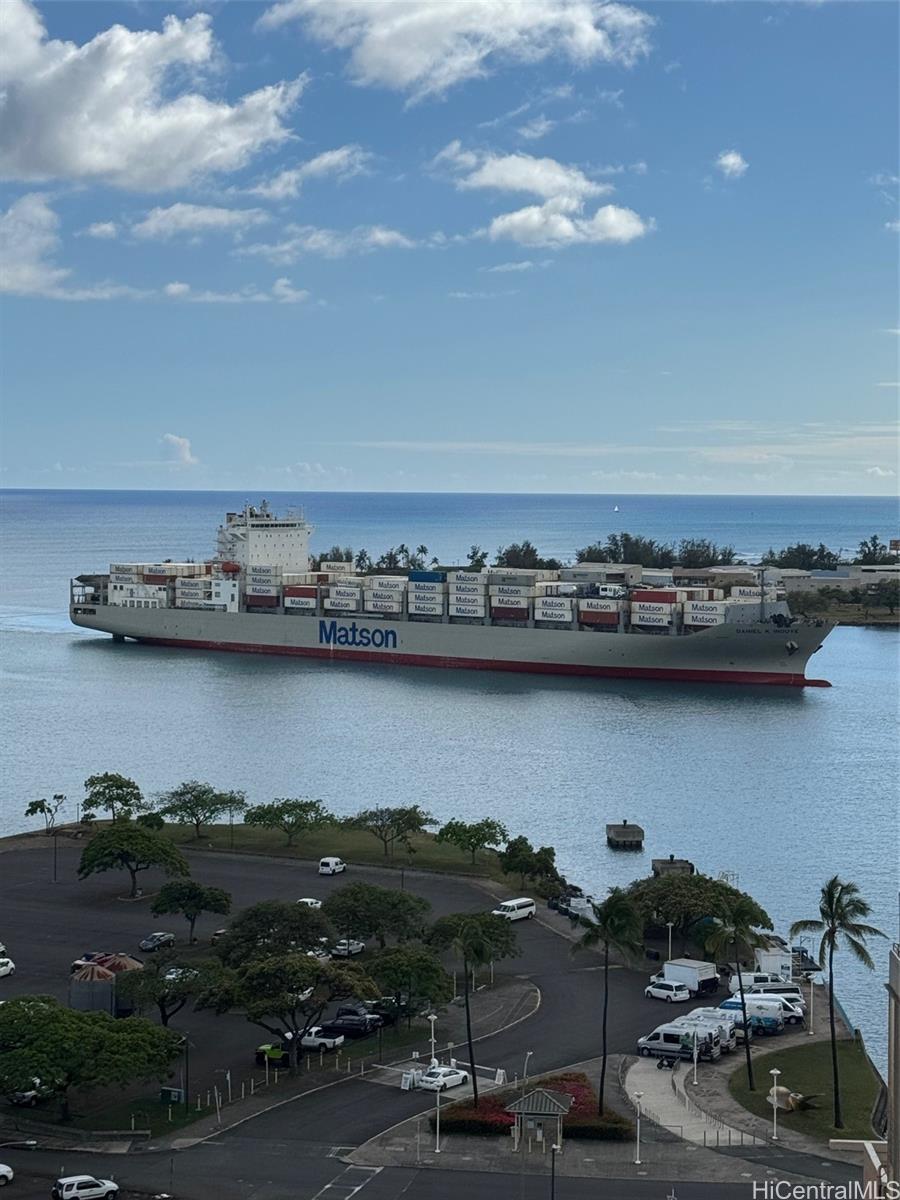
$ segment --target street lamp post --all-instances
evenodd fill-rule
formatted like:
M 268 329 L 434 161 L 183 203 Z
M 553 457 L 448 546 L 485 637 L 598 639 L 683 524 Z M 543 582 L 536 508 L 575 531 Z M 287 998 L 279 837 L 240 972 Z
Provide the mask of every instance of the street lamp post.
M 814 1006 L 815 984 L 814 977 L 811 973 L 810 978 L 810 1002 L 809 1009 L 808 1032 L 808 1036 L 814 1036 Z
M 555 1143 L 551 1145 L 551 1165 L 550 1188 L 550 1200 L 555 1200 L 556 1194 L 556 1156 L 562 1147 Z
M 674 923 L 670 921 L 666 923 L 668 932 L 668 954 L 667 959 L 671 961 L 672 955 L 672 932 Z
M 441 1153 L 440 1142 L 440 1118 L 441 1106 L 440 1101 L 441 1091 L 439 1087 L 435 1090 L 436 1100 L 435 1138 L 435 1153 Z
M 772 1087 L 772 1100 L 773 1124 L 772 1141 L 778 1140 L 777 1125 L 777 1118 L 778 1108 L 776 1091 L 778 1083 L 778 1078 L 782 1072 L 777 1068 L 772 1068 L 769 1073 L 773 1080 Z
M 58 850 L 57 839 L 58 833 L 54 814 L 52 830 L 53 846 L 53 882 L 58 883 Z M 57 809 L 65 803 L 66 799 L 65 794 L 53 794 L 53 800 L 57 805 Z
M 435 1025 L 437 1018 L 436 1014 L 430 1013 L 427 1017 L 430 1024 L 431 1066 L 437 1066 L 436 1053 Z
M 526 1052 L 523 1070 L 522 1085 L 522 1095 L 524 1096 L 527 1084 L 528 1072 L 528 1066 L 530 1058 L 533 1056 L 533 1051 L 530 1050 Z
M 634 1163 L 636 1165 L 641 1165 L 640 1148 L 641 1120 L 642 1112 L 641 1103 L 643 1092 L 638 1091 L 634 1093 L 634 1099 L 636 1106 L 636 1145 Z

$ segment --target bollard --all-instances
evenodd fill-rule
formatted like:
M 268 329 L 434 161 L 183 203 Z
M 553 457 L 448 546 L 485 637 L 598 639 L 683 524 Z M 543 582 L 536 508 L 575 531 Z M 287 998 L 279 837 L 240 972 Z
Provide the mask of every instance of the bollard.
M 352 1063 L 350 1059 L 348 1059 L 347 1064 L 347 1074 L 349 1075 L 351 1071 L 352 1065 Z
M 246 1082 L 242 1081 L 241 1086 L 241 1099 L 243 1100 L 245 1097 L 245 1083 Z
M 168 1107 L 168 1120 L 171 1124 L 172 1118 L 172 1107 L 170 1104 Z
M 305 1058 L 306 1064 L 306 1071 L 309 1072 L 311 1068 L 310 1065 L 310 1056 L 307 1054 Z
M 279 1071 L 277 1067 L 276 1067 L 274 1071 L 274 1082 L 277 1086 Z
M 255 1094 L 255 1078 L 251 1077 L 251 1096 Z
M 211 1094 L 209 1090 L 208 1090 L 206 1094 L 206 1107 L 209 1108 L 210 1106 Z
M 197 1098 L 197 1103 L 196 1108 L 197 1112 L 201 1112 L 201 1097 L 199 1092 Z
M 360 1073 L 361 1077 L 364 1073 L 365 1069 L 365 1061 L 363 1058 L 360 1063 Z

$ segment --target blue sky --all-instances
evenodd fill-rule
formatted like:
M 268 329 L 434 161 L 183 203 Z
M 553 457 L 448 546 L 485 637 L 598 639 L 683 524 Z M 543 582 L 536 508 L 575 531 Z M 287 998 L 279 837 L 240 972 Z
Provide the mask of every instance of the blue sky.
M 886 3 L 603 3 L 599 0 L 463 0 L 286 0 L 282 3 L 51 3 L 4 0 L 5 84 L 0 119 L 3 486 L 735 493 L 892 494 L 897 486 L 898 6 Z

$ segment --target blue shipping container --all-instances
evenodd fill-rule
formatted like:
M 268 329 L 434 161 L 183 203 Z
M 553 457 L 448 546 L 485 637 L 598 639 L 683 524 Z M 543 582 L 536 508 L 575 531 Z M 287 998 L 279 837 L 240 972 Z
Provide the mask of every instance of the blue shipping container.
M 411 570 L 408 577 L 411 582 L 431 582 L 438 583 L 446 581 L 446 572 L 419 570 Z

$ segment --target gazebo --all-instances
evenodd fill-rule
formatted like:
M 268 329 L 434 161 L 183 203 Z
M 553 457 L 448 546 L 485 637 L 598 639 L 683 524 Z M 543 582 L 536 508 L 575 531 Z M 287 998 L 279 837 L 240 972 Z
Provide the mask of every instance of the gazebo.
M 548 1142 L 551 1147 L 562 1147 L 563 1118 L 568 1114 L 574 1098 L 569 1094 L 554 1092 L 541 1088 L 537 1088 L 507 1106 L 505 1111 L 515 1116 L 515 1122 L 512 1131 L 514 1142 L 514 1149 L 518 1150 L 526 1138 L 530 1149 L 531 1141 L 538 1141 L 544 1149 Z

